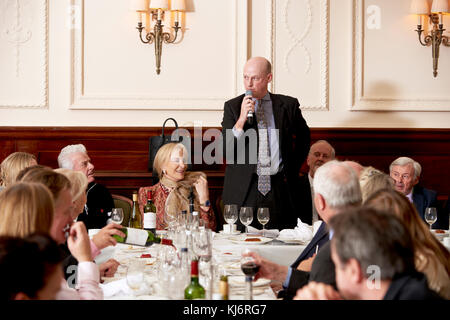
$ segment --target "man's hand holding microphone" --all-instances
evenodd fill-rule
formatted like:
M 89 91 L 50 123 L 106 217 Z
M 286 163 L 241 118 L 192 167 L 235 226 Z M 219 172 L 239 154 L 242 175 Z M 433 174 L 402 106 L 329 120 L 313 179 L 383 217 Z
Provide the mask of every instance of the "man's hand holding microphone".
M 255 102 L 253 99 L 253 94 L 251 90 L 247 90 L 244 98 L 241 105 L 241 111 L 240 116 L 238 120 L 235 125 L 235 129 L 239 130 L 243 130 L 245 124 L 247 121 L 249 125 L 252 125 L 254 120 Z

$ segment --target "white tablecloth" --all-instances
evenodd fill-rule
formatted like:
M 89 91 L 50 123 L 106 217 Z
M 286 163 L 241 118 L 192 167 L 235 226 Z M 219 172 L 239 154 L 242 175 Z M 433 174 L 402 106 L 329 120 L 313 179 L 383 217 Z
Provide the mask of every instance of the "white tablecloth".
M 233 236 L 216 233 L 214 237 L 214 249 L 221 252 L 232 252 L 240 255 L 243 250 L 248 248 L 249 249 L 256 252 L 263 257 L 284 266 L 290 266 L 305 248 L 307 244 L 300 244 L 296 245 L 290 244 L 286 244 L 277 240 L 263 244 L 255 244 L 251 242 L 248 244 L 243 245 L 235 244 L 230 240 Z
M 127 288 L 125 279 L 126 277 L 127 264 L 131 258 L 137 258 L 146 253 L 150 253 L 153 257 L 157 257 L 157 252 L 159 245 L 154 245 L 148 248 L 137 247 L 126 244 L 118 244 L 114 247 L 108 248 L 95 258 L 96 262 L 102 262 L 112 258 L 116 259 L 121 264 L 113 278 L 104 278 L 104 283 L 101 285 L 105 295 L 105 299 L 110 300 L 120 299 L 123 300 L 142 300 L 167 299 L 167 297 L 158 294 L 159 290 L 156 272 L 156 265 L 152 265 L 146 266 L 145 273 L 146 281 L 155 284 L 155 291 L 151 295 L 147 294 L 134 294 Z M 239 262 L 243 246 L 232 244 L 228 240 L 215 238 L 213 245 L 213 256 L 216 262 L 220 263 L 224 268 L 232 272 L 233 276 L 236 280 L 244 274 L 240 271 Z M 277 298 L 270 286 L 270 281 L 260 281 L 265 284 L 260 286 L 256 284 L 254 288 L 254 300 L 272 300 Z M 244 299 L 244 287 L 234 287 L 230 282 L 230 300 L 239 300 Z M 266 250 L 260 251 L 260 246 L 250 246 L 257 247 L 260 253 L 268 254 L 272 251 L 279 250 L 278 246 L 271 246 L 265 243 Z M 273 248 L 270 251 L 269 247 Z

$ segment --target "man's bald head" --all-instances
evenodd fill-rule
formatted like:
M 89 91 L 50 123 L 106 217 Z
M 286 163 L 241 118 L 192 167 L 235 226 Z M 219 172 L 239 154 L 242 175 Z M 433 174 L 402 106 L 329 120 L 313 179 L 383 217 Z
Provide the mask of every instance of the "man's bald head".
M 252 97 L 256 99 L 262 99 L 268 92 L 268 85 L 272 80 L 271 66 L 270 62 L 266 59 L 262 57 L 253 57 L 247 61 L 244 67 L 244 71 L 243 76 L 245 89 L 248 91 L 252 91 Z

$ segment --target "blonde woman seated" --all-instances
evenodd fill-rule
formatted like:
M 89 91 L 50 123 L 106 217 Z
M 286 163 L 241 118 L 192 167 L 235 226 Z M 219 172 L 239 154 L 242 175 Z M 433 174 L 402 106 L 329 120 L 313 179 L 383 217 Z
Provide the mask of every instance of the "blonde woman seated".
M 427 278 L 429 288 L 433 290 L 446 299 L 450 299 L 450 253 L 429 230 L 428 227 L 419 215 L 414 205 L 404 195 L 397 191 L 390 189 L 383 189 L 376 192 L 368 198 L 365 204 L 376 209 L 394 213 L 405 225 L 411 234 L 413 242 L 415 254 L 415 265 L 417 270 L 425 274 Z
M 61 289 L 56 298 L 60 300 L 97 299 L 103 299 L 103 292 L 99 286 L 100 276 L 100 272 L 98 267 L 93 260 L 91 249 L 91 243 L 84 223 L 80 222 L 73 223 L 72 214 L 72 206 L 71 183 L 64 175 L 47 168 L 42 168 L 36 167 L 31 169 L 25 168 L 26 172 L 21 178 L 21 182 L 34 182 L 44 184 L 50 191 L 53 197 L 54 203 L 54 207 L 53 222 L 51 227 L 48 231 L 51 236 L 58 244 L 62 245 L 66 243 L 70 252 L 78 262 L 77 269 L 77 284 L 76 289 L 69 287 L 69 285 L 63 278 Z
M 37 161 L 35 156 L 31 154 L 24 152 L 14 152 L 4 159 L 0 165 L 1 177 L 0 176 L 1 181 L 0 190 L 1 190 L 15 182 L 17 176 L 22 169 L 35 165 L 37 165 Z
M 361 189 L 363 204 L 369 196 L 375 192 L 381 189 L 394 189 L 394 182 L 392 178 L 388 175 L 377 169 L 373 167 L 369 166 L 364 168 L 361 173 L 359 177 L 359 181 Z
M 0 193 L 0 236 L 26 237 L 35 232 L 47 234 L 59 244 L 65 243 L 65 226 L 70 225 L 71 218 L 69 208 L 71 204 L 70 183 L 64 176 L 55 173 L 51 178 L 50 188 L 41 183 L 27 182 L 15 183 Z M 79 262 L 77 271 L 78 285 L 76 290 L 69 287 L 64 278 L 60 278 L 61 287 L 56 296 L 57 299 L 103 299 L 103 292 L 99 286 L 99 271 L 92 259 L 89 238 L 84 224 L 79 222 L 72 225 L 68 231 L 67 244 L 71 253 Z
M 165 210 L 166 207 L 177 214 L 184 210 L 189 211 L 189 198 L 191 186 L 194 193 L 194 210 L 199 212 L 199 216 L 206 227 L 215 230 L 216 224 L 215 217 L 209 201 L 209 193 L 207 180 L 205 174 L 201 172 L 186 172 L 187 164 L 187 151 L 183 144 L 179 143 L 168 143 L 160 148 L 157 153 L 154 160 L 154 168 L 161 180 L 156 184 L 150 187 L 144 187 L 139 189 L 139 206 L 142 213 L 147 200 L 147 191 L 152 191 L 154 203 L 157 211 L 156 224 L 156 229 L 160 230 L 165 229 L 168 225 L 164 218 Z

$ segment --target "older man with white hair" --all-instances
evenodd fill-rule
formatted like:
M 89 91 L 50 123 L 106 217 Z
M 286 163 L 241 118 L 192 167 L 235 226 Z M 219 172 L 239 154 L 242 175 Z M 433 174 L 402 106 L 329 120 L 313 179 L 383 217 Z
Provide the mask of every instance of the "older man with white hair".
M 284 290 L 278 295 L 284 298 L 290 299 L 295 295 L 297 290 L 306 284 L 310 281 L 321 282 L 336 286 L 335 279 L 334 265 L 331 259 L 331 253 L 329 243 L 331 236 L 328 231 L 327 223 L 334 216 L 345 211 L 349 208 L 361 205 L 362 197 L 358 177 L 354 169 L 345 163 L 334 160 L 324 164 L 317 169 L 314 180 L 314 203 L 319 214 L 324 221 L 319 228 L 310 242 L 297 259 L 290 267 L 282 266 L 261 257 L 257 254 L 252 252 L 248 254 L 254 257 L 260 269 L 255 278 L 261 277 L 275 280 L 284 281 L 283 286 Z
M 82 213 L 78 217 L 78 221 L 83 221 L 85 224 L 87 229 L 100 229 L 106 226 L 108 218 L 108 212 L 110 212 L 114 206 L 114 202 L 110 193 L 106 187 L 95 182 L 94 171 L 94 167 L 84 145 L 80 144 L 68 145 L 62 149 L 58 157 L 58 164 L 60 168 L 65 168 L 70 169 L 84 173 L 88 179 L 89 184 L 86 191 L 87 197 L 87 202 Z
M 421 218 L 425 221 L 424 217 L 425 209 L 428 207 L 435 207 L 438 213 L 438 219 L 432 226 L 432 228 L 439 229 L 448 229 L 448 216 L 442 213 L 441 208 L 438 207 L 437 196 L 436 191 L 428 189 L 418 185 L 422 169 L 421 165 L 416 161 L 408 157 L 399 157 L 391 163 L 389 168 L 391 177 L 392 177 L 395 183 L 395 189 L 405 195 L 415 206 Z

